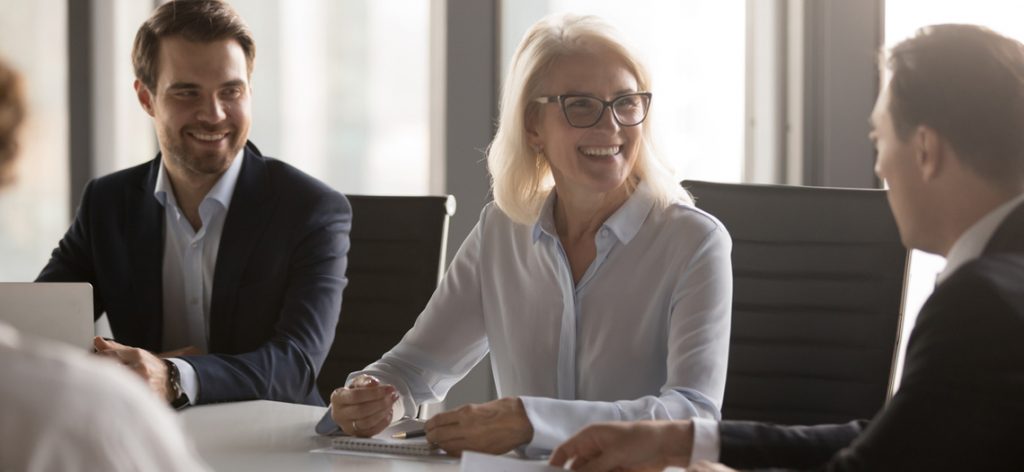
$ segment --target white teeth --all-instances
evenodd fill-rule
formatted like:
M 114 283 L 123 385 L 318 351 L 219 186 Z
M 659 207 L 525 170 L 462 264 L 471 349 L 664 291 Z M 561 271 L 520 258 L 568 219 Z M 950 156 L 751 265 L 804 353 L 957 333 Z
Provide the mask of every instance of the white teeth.
M 617 154 L 621 151 L 621 146 L 611 146 L 609 147 L 580 147 L 580 151 L 584 154 L 590 156 L 608 156 Z
M 201 141 L 216 141 L 222 139 L 227 136 L 227 132 L 223 133 L 215 134 L 208 133 L 190 132 L 190 135 Z

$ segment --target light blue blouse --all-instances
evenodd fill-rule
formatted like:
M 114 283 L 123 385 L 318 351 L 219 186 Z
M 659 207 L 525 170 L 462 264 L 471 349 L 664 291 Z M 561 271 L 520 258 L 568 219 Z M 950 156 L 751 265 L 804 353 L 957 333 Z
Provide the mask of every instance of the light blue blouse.
M 554 227 L 554 192 L 547 198 L 537 222 L 531 226 L 514 223 L 493 203 L 484 208 L 478 223 L 459 250 L 437 290 L 415 324 L 399 344 L 366 369 L 349 375 L 371 374 L 398 388 L 405 412 L 414 412 L 418 403 L 439 401 L 489 350 L 498 396 L 520 396 L 535 432 L 524 452 L 529 455 L 545 454 L 587 424 L 600 421 L 656 419 L 719 418 L 726 375 L 732 297 L 731 240 L 724 226 L 711 215 L 681 202 L 660 209 L 644 183 L 605 223 L 596 236 L 597 256 L 577 285 Z

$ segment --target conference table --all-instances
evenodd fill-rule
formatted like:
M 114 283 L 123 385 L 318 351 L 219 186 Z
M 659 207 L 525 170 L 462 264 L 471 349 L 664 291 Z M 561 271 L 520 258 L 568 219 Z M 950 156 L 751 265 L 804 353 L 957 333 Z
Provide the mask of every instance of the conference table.
M 181 414 L 186 432 L 193 442 L 199 455 L 216 472 L 244 471 L 249 472 L 274 471 L 302 472 L 306 471 L 427 472 L 460 471 L 460 462 L 434 462 L 392 458 L 309 452 L 314 449 L 329 447 L 331 439 L 316 435 L 314 427 L 327 408 L 269 401 L 250 401 L 197 406 L 186 409 Z M 491 472 L 551 470 L 543 462 L 519 461 L 515 464 L 504 462 L 481 462 L 480 457 L 495 457 L 478 455 L 465 464 L 466 470 Z M 492 460 L 507 461 L 512 457 L 505 456 Z M 685 472 L 681 469 L 668 469 Z
M 459 463 L 443 463 L 334 454 L 310 453 L 310 450 L 329 446 L 330 439 L 317 436 L 313 429 L 327 408 L 268 401 L 250 401 L 190 407 L 181 413 L 186 431 L 193 441 L 200 456 L 216 471 L 353 471 L 426 472 L 459 471 Z

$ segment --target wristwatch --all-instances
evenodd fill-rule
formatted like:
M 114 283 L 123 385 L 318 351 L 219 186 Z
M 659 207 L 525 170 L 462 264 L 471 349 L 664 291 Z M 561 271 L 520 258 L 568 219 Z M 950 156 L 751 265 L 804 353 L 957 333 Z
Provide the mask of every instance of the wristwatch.
M 173 394 L 173 399 L 170 404 L 172 408 L 179 410 L 190 405 L 188 396 L 181 387 L 181 382 L 179 369 L 174 362 L 164 359 L 168 372 L 168 390 Z

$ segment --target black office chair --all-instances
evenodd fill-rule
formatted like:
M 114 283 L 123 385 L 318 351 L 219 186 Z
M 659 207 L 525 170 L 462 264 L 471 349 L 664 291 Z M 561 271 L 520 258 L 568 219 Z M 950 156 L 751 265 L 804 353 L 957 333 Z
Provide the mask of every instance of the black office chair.
M 897 352 L 909 251 L 902 246 L 884 191 L 763 185 L 724 184 L 684 180 L 682 185 L 693 194 L 697 206 L 721 219 L 733 238 L 734 299 L 729 363 L 722 415 L 724 419 L 752 420 L 786 424 L 836 423 L 874 416 L 890 395 L 892 369 Z
M 380 357 L 397 343 L 413 324 L 436 288 L 444 269 L 449 219 L 454 214 L 456 205 L 454 195 L 420 197 L 347 195 L 353 211 L 353 221 L 347 271 L 348 285 L 344 292 L 341 312 L 334 342 L 317 379 L 318 390 L 327 403 L 332 390 L 344 384 L 349 373 L 360 370 Z

